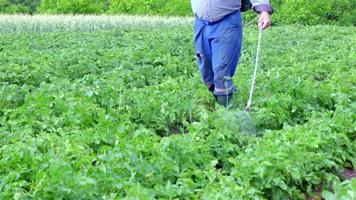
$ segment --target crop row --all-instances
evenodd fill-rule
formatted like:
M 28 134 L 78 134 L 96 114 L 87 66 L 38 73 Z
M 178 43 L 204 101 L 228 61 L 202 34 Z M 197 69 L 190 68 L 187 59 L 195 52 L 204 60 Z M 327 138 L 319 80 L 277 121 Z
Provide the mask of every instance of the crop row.
M 306 194 L 317 196 L 313 193 L 322 183 L 325 196 L 348 199 L 354 195 L 355 180 L 345 180 L 341 173 L 344 168 L 354 169 L 356 164 L 355 121 L 355 79 L 354 60 L 355 33 L 353 28 L 328 26 L 306 27 L 278 27 L 264 32 L 263 48 L 252 116 L 260 131 L 262 137 L 253 137 L 238 133 L 239 125 L 234 118 L 237 111 L 228 111 L 214 106 L 213 99 L 203 86 L 195 64 L 191 26 L 162 27 L 123 27 L 107 31 L 87 32 L 18 33 L 0 35 L 0 198 L 59 199 L 112 199 L 126 197 L 144 199 L 160 198 L 201 199 L 237 198 L 246 199 L 303 199 Z M 248 27 L 245 31 L 244 51 L 235 81 L 239 89 L 236 101 L 242 109 L 247 96 L 254 58 L 257 30 Z

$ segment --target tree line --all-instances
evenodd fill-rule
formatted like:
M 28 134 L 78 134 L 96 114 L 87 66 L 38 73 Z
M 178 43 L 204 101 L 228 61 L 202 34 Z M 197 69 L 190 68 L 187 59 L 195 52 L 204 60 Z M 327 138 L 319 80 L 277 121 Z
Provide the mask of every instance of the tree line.
M 102 0 L 0 0 L 0 12 L 11 14 L 17 13 L 38 14 L 120 14 L 143 15 L 179 16 L 192 16 L 190 4 L 190 0 Z M 316 0 L 312 1 L 308 0 L 271 0 L 271 3 L 275 10 L 274 20 L 275 24 L 301 24 L 306 25 L 329 24 L 352 26 L 356 26 L 356 5 L 353 0 Z M 251 12 L 245 14 L 245 18 L 252 19 L 255 14 Z

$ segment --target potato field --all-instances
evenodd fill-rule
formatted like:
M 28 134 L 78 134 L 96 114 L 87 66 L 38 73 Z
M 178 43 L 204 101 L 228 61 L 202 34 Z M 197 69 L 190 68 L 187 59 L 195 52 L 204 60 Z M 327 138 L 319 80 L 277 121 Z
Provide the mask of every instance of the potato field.
M 214 98 L 203 85 L 196 65 L 191 18 L 68 16 L 19 16 L 0 16 L 0 199 L 213 199 L 269 200 L 302 199 L 351 200 L 356 198 L 356 181 L 355 177 L 356 157 L 356 28 L 329 25 L 309 26 L 294 25 L 284 26 L 274 26 L 263 32 L 263 38 L 259 69 L 251 114 L 258 130 L 257 137 L 240 132 L 235 113 L 244 108 L 247 100 L 255 59 L 258 35 L 258 27 L 254 25 L 244 28 L 243 54 L 234 80 L 239 90 L 234 101 L 240 108 L 236 110 L 227 110 L 215 104 Z

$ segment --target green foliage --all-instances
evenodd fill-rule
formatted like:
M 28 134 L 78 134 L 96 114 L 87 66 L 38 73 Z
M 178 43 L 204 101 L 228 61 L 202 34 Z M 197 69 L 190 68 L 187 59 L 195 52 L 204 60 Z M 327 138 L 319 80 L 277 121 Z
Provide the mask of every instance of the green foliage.
M 312 1 L 306 0 L 271 0 L 271 4 L 275 12 L 272 17 L 274 25 L 299 24 L 306 25 L 331 24 L 347 26 L 356 26 L 356 5 L 353 0 L 316 0 Z M 251 12 L 246 12 L 244 18 L 247 20 L 252 20 L 255 16 L 255 14 Z
M 327 190 L 325 190 L 322 192 L 323 196 L 326 200 L 345 200 L 354 199 L 356 196 L 356 180 L 354 177 L 353 179 L 344 181 L 345 182 L 341 182 L 338 180 L 332 180 L 332 185 L 334 192 L 331 192 Z
M 62 0 L 41 0 L 41 4 L 38 10 L 41 13 L 56 14 L 61 13 L 59 14 L 67 13 L 88 14 L 95 14 L 102 13 L 105 5 L 103 0 L 78 0 L 74 1 Z
M 351 0 L 316 0 L 311 2 L 307 0 L 284 0 L 286 1 L 276 2 L 276 11 L 275 19 L 277 23 L 284 24 L 294 24 L 294 23 L 310 25 L 323 24 L 355 25 L 356 21 L 356 4 Z
M 5 0 L 0 0 L 0 12 L 5 13 L 13 14 L 16 13 L 28 13 L 29 11 L 28 7 L 27 7 L 23 4 L 11 4 L 7 1 Z
M 37 13 L 61 14 L 65 13 L 82 14 L 119 14 L 142 15 L 178 16 L 192 16 L 191 6 L 189 0 L 103 0 L 40 0 L 0 0 L 0 12 L 7 13 Z M 313 1 L 305 0 L 276 0 L 270 2 L 276 11 L 273 17 L 274 24 L 300 24 L 307 25 L 330 24 L 334 24 L 346 26 L 356 26 L 356 5 L 353 0 L 317 0 Z M 246 12 L 244 17 L 246 21 L 251 20 L 257 15 L 252 12 Z
M 124 1 L 118 0 L 111 0 L 109 10 L 108 12 L 113 14 L 118 13 L 123 13 L 139 15 L 157 15 L 174 16 L 178 16 L 191 15 L 191 11 L 190 2 L 186 0 L 154 0 L 156 1 L 148 0 L 141 1 L 133 0 Z
M 5 13 L 13 14 L 16 13 L 28 13 L 32 14 L 36 12 L 37 10 L 38 5 L 40 4 L 40 0 L 0 0 L 0 12 Z
M 24 5 L 18 4 L 20 5 L 11 5 L 7 6 L 4 10 L 4 12 L 11 14 L 22 13 L 28 13 L 29 11 L 28 7 L 27 7 Z
M 211 94 L 204 88 L 196 66 L 192 44 L 192 31 L 190 25 L 160 26 L 138 26 L 132 25 L 104 31 L 88 32 L 73 31 L 67 32 L 0 33 L 0 199 L 203 199 L 304 199 L 307 194 L 312 196 L 321 184 L 325 185 L 323 193 L 326 199 L 348 199 L 354 193 L 355 180 L 346 181 L 339 173 L 346 167 L 354 170 L 356 163 L 354 81 L 354 55 L 350 54 L 356 43 L 353 27 L 321 26 L 312 27 L 294 26 L 274 27 L 264 32 L 263 48 L 254 104 L 251 115 L 260 130 L 261 137 L 252 137 L 240 133 L 235 118 L 236 111 L 230 111 L 214 106 Z M 243 55 L 235 81 L 240 89 L 236 101 L 242 109 L 247 99 L 258 33 L 255 28 L 246 28 Z

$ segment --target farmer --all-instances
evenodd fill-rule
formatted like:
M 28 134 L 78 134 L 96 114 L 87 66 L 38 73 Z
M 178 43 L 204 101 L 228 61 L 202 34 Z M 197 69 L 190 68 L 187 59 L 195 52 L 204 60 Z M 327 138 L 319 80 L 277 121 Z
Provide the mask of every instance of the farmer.
M 203 81 L 207 88 L 212 93 L 219 104 L 227 107 L 230 103 L 233 97 L 233 93 L 237 90 L 233 84 L 232 77 L 234 76 L 241 53 L 242 39 L 242 34 L 241 5 L 241 0 L 191 0 L 192 8 L 195 15 L 194 32 L 194 42 L 199 70 L 202 76 Z M 260 14 L 258 25 L 260 29 L 266 29 L 271 25 L 270 15 L 273 11 L 269 4 L 269 0 L 251 0 L 252 6 L 254 11 Z

